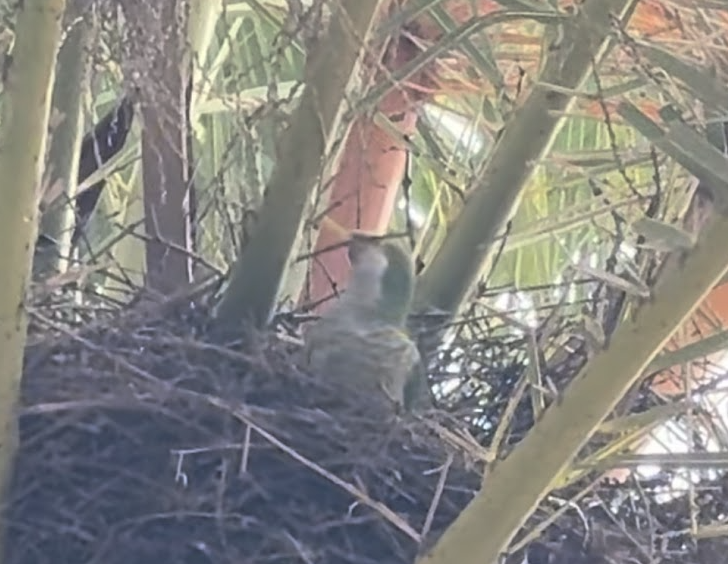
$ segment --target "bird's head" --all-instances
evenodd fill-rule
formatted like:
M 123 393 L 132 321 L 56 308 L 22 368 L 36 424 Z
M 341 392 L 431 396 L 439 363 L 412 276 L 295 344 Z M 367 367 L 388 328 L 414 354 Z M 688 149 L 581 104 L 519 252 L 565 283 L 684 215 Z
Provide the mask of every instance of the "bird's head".
M 404 325 L 412 300 L 415 277 L 413 259 L 405 246 L 395 240 L 378 237 L 356 232 L 351 237 L 348 244 L 348 254 L 352 267 L 352 272 L 346 294 L 348 301 L 380 320 L 399 325 Z

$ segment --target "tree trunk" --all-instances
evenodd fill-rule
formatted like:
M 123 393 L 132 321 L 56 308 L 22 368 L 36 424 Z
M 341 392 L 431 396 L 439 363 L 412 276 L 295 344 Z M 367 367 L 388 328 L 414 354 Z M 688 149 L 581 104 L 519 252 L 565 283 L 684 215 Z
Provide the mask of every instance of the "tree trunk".
M 187 32 L 186 16 L 188 0 L 166 0 L 162 2 L 149 2 L 145 0 L 130 0 L 126 5 L 126 13 L 135 35 L 131 40 L 134 45 L 128 64 L 128 76 L 138 76 L 136 80 L 143 123 L 141 144 L 145 215 L 147 287 L 165 296 L 192 281 L 190 197 L 189 190 L 187 89 L 190 61 L 186 44 Z
M 322 162 L 340 155 L 336 137 L 348 131 L 344 119 L 349 106 L 347 96 L 361 68 L 378 15 L 390 1 L 366 2 L 359 0 L 345 0 L 338 4 L 327 33 L 313 49 L 306 63 L 306 85 L 299 103 L 281 140 L 280 155 L 272 172 L 253 232 L 232 270 L 230 282 L 218 308 L 218 328 L 224 332 L 237 328 L 247 319 L 260 328 L 268 323 L 277 305 L 284 280 L 290 271 L 294 252 L 299 248 L 303 224 L 322 174 Z
M 3 263 L 0 273 L 0 365 L 0 486 L 3 495 L 8 483 L 17 446 L 17 428 L 16 413 L 27 331 L 27 303 L 33 251 L 36 242 L 39 195 L 45 151 L 56 57 L 61 35 L 61 24 L 65 8 L 65 0 L 26 0 L 17 4 L 16 38 L 12 62 L 6 62 L 0 134 L 0 212 L 0 239 L 3 245 Z M 4 554 L 4 542 L 0 536 L 0 554 Z

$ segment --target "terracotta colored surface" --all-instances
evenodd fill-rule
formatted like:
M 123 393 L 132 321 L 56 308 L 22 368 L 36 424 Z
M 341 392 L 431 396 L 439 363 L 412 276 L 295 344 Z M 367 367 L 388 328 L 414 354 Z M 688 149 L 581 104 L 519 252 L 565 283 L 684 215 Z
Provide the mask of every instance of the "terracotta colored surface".
M 399 185 L 405 170 L 406 152 L 402 146 L 376 125 L 361 121 L 352 128 L 346 147 L 341 169 L 333 187 L 328 217 L 347 231 L 358 229 L 380 233 L 385 231 L 393 212 Z M 312 300 L 316 301 L 331 293 L 333 282 L 341 289 L 346 284 L 349 267 L 344 249 L 337 249 L 318 256 L 312 266 L 311 281 Z M 325 249 L 341 241 L 344 234 L 323 222 L 315 249 Z M 416 123 L 416 113 L 406 112 L 401 126 L 404 131 L 413 130 Z
M 400 184 L 404 174 L 407 161 L 407 153 L 402 139 L 392 135 L 375 124 L 370 116 L 361 116 L 352 127 L 343 152 L 340 167 L 332 183 L 327 216 L 335 225 L 322 222 L 314 251 L 320 251 L 340 242 L 353 228 L 382 234 L 386 230 L 393 213 Z M 319 254 L 313 262 L 309 280 L 309 292 L 304 292 L 302 299 L 306 302 L 317 302 L 332 294 L 334 288 L 345 288 L 349 267 L 344 249 Z M 378 108 L 384 114 L 395 124 L 403 135 L 412 135 L 415 131 L 417 120 L 416 105 L 424 94 L 404 87 L 396 87 L 383 97 Z M 395 69 L 409 61 L 418 51 L 407 41 L 401 41 L 385 58 L 385 63 L 389 69 Z M 428 81 L 423 77 L 419 77 L 420 84 Z

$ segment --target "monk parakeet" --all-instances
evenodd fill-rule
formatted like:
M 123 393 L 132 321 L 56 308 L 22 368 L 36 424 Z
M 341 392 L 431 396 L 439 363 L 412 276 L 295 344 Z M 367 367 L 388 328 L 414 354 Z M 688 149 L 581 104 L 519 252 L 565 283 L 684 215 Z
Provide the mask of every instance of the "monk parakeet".
M 348 286 L 343 294 L 305 333 L 305 353 L 307 362 L 312 372 L 326 378 L 342 379 L 351 387 L 364 393 L 385 395 L 396 407 L 411 408 L 407 390 L 421 390 L 421 386 L 413 386 L 411 382 L 422 381 L 423 373 L 418 349 L 407 333 L 406 322 L 412 299 L 415 274 L 411 254 L 397 242 L 355 232 L 348 244 L 348 254 L 352 269 Z

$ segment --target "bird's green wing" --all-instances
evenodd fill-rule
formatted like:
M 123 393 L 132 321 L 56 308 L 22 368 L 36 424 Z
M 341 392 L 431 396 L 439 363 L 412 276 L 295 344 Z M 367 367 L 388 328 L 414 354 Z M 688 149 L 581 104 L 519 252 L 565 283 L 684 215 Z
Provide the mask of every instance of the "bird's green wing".
M 405 332 L 397 327 L 390 325 L 375 325 L 360 333 L 366 344 L 366 348 L 370 356 L 372 370 L 369 376 L 379 384 L 380 389 L 396 404 L 402 406 L 404 402 L 404 391 L 407 379 L 412 368 L 420 358 L 416 347 Z
M 344 380 L 350 385 L 365 393 L 379 389 L 395 404 L 409 410 L 427 408 L 429 397 L 426 375 L 416 346 L 405 331 L 393 325 L 379 322 L 356 323 L 344 317 L 323 318 L 309 328 L 305 334 L 303 355 L 307 366 L 320 376 Z
M 412 368 L 405 383 L 404 394 L 404 409 L 409 412 L 423 411 L 433 407 L 432 393 L 428 381 L 426 368 L 419 354 L 417 355 L 417 361 Z

